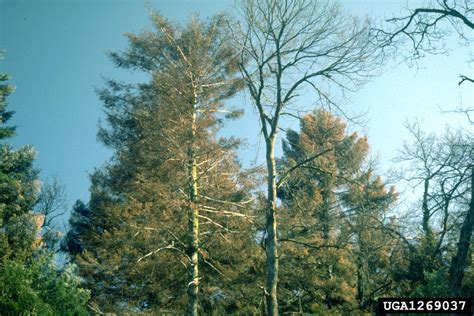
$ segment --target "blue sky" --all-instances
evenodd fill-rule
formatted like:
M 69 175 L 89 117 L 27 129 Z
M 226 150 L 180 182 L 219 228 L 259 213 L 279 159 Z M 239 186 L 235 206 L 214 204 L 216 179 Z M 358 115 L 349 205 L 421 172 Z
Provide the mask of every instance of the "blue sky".
M 12 121 L 18 126 L 18 135 L 12 141 L 15 147 L 27 144 L 33 145 L 38 152 L 37 165 L 42 171 L 42 178 L 55 175 L 65 187 L 70 205 L 78 198 L 88 201 L 89 174 L 96 167 L 100 167 L 110 156 L 110 152 L 96 141 L 97 126 L 102 113 L 101 105 L 94 91 L 103 85 L 103 77 L 118 78 L 125 80 L 135 80 L 137 75 L 117 70 L 106 57 L 106 52 L 124 49 L 127 44 L 123 34 L 127 32 L 139 32 L 150 27 L 147 7 L 155 8 L 170 19 L 183 21 L 194 12 L 199 12 L 202 18 L 214 12 L 228 9 L 233 1 L 137 0 L 0 0 L 0 49 L 5 49 L 5 59 L 0 64 L 0 72 L 10 73 L 16 92 L 9 99 L 9 108 L 17 112 Z M 352 96 L 351 101 L 343 106 L 353 113 L 368 111 L 366 127 L 353 126 L 368 136 L 373 154 L 379 157 L 382 169 L 391 167 L 390 161 L 408 136 L 403 124 L 407 120 L 420 119 L 427 130 L 440 131 L 447 125 L 471 128 L 463 116 L 441 113 L 440 108 L 451 109 L 474 101 L 474 89 L 467 84 L 461 87 L 457 85 L 459 74 L 473 72 L 467 62 L 470 56 L 469 48 L 459 47 L 455 39 L 448 41 L 452 49 L 449 55 L 430 56 L 420 61 L 417 68 L 410 68 L 404 63 L 389 63 L 382 74 Z M 224 133 L 246 138 L 250 146 L 241 152 L 241 158 L 247 163 L 262 155 L 263 148 L 258 149 L 258 124 L 253 116 L 250 102 L 242 98 L 231 100 L 234 105 L 244 107 L 247 113 L 243 119 L 226 128 Z M 344 0 L 341 4 L 352 14 L 368 14 L 381 17 L 399 15 L 407 1 Z M 296 127 L 298 122 L 286 122 Z

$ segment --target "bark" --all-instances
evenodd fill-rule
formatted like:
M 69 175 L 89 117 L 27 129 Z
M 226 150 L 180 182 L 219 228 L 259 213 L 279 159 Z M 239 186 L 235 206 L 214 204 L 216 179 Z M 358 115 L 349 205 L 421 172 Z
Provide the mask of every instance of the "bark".
M 474 228 L 474 165 L 471 168 L 471 198 L 469 208 L 461 228 L 460 235 L 456 255 L 453 257 L 450 268 L 450 285 L 451 295 L 454 297 L 459 297 L 461 293 L 461 286 L 465 270 L 468 264 L 468 260 L 469 248 L 472 236 L 472 232 Z
M 330 233 L 330 210 L 331 206 L 330 199 L 330 193 L 327 189 L 323 189 L 321 193 L 323 201 L 322 206 L 320 213 L 320 219 L 322 223 L 322 236 L 324 240 L 325 245 L 329 245 Z
M 274 155 L 275 137 L 271 137 L 267 140 L 266 151 L 266 158 L 268 174 L 267 184 L 268 186 L 268 191 L 266 221 L 266 258 L 267 272 L 266 289 L 267 287 L 266 299 L 267 315 L 278 315 L 277 287 L 278 281 L 278 259 L 277 236 L 276 202 L 276 164 Z
M 365 310 L 365 286 L 364 281 L 365 271 L 364 258 L 366 252 L 363 241 L 362 233 L 363 227 L 362 228 L 363 222 L 358 221 L 358 226 L 359 228 L 357 232 L 357 237 L 359 244 L 359 252 L 357 256 L 357 262 L 356 260 L 357 270 L 357 289 L 356 298 L 358 302 L 360 310 Z
M 423 214 L 422 223 L 422 227 L 426 238 L 428 243 L 431 236 L 431 229 L 429 223 L 430 215 L 430 211 L 428 205 L 428 197 L 429 183 L 429 179 L 425 179 L 424 182 L 424 189 L 423 193 L 422 210 Z
M 198 316 L 198 303 L 199 281 L 199 259 L 198 255 L 199 249 L 199 209 L 197 205 L 198 188 L 197 177 L 197 164 L 194 149 L 194 141 L 196 130 L 196 113 L 194 108 L 195 102 L 193 102 L 192 123 L 191 121 L 190 141 L 188 149 L 188 169 L 189 177 L 188 181 L 189 189 L 189 205 L 188 228 L 188 245 L 190 262 L 189 273 L 191 280 L 188 285 L 188 306 L 187 315 Z
M 362 266 L 361 260 L 362 259 L 358 258 L 357 267 L 357 291 L 356 298 L 358 302 L 359 307 L 360 311 L 364 309 L 364 297 L 365 295 L 364 290 Z

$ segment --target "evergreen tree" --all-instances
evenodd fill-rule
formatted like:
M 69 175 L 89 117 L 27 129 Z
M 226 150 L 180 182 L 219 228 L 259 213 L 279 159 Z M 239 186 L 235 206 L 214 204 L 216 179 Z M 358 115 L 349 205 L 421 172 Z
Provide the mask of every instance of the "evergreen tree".
M 15 128 L 5 125 L 14 113 L 6 110 L 6 98 L 14 90 L 11 85 L 4 83 L 8 79 L 8 75 L 0 74 L 0 210 L 0 315 L 29 315 L 33 314 L 50 315 L 86 315 L 85 306 L 89 297 L 88 291 L 80 288 L 80 283 L 71 267 L 61 269 L 54 264 L 53 254 L 42 246 L 41 236 L 39 232 L 45 217 L 32 213 L 38 199 L 38 195 L 40 191 L 40 183 L 38 179 L 38 172 L 33 166 L 35 153 L 32 147 L 27 146 L 14 150 L 4 140 L 14 135 Z
M 70 250 L 74 262 L 78 264 L 91 289 L 97 308 L 104 310 L 150 310 L 197 313 L 199 300 L 200 309 L 206 311 L 216 310 L 217 306 L 232 312 L 246 298 L 245 289 L 238 289 L 239 271 L 247 269 L 249 264 L 239 262 L 244 248 L 258 246 L 253 243 L 249 232 L 251 196 L 248 189 L 252 181 L 240 168 L 235 153 L 239 140 L 220 138 L 217 133 L 225 120 L 236 117 L 238 112 L 225 109 L 223 102 L 239 89 L 241 83 L 234 76 L 237 70 L 236 53 L 227 39 L 224 16 L 216 16 L 205 23 L 194 18 L 184 27 L 174 25 L 157 14 L 152 14 L 155 31 L 127 35 L 130 45 L 127 51 L 110 55 L 117 66 L 127 69 L 137 69 L 150 74 L 150 82 L 138 84 L 125 84 L 110 80 L 107 88 L 100 90 L 99 95 L 104 103 L 109 125 L 99 130 L 99 140 L 116 151 L 112 161 L 92 175 L 89 224 L 84 232 L 80 226 L 83 221 L 71 222 L 71 230 L 79 232 L 80 242 L 67 242 L 68 247 L 74 248 L 80 244 L 80 251 Z
M 39 190 L 39 183 L 37 179 L 38 172 L 33 166 L 33 162 L 35 158 L 35 153 L 32 147 L 27 146 L 14 150 L 5 141 L 15 134 L 15 127 L 6 125 L 9 120 L 12 116 L 14 112 L 6 110 L 7 104 L 6 99 L 14 89 L 12 85 L 5 83 L 9 79 L 7 74 L 0 74 L 0 260 L 13 259 L 15 258 L 24 259 L 31 255 L 34 248 L 37 228 L 35 224 L 34 218 L 31 213 L 36 200 L 36 195 Z
M 280 162 L 281 174 L 287 174 L 286 178 L 280 180 L 279 197 L 283 200 L 282 212 L 281 239 L 286 254 L 282 259 L 282 275 L 281 279 L 287 311 L 312 312 L 322 312 L 331 309 L 347 311 L 357 308 L 356 298 L 358 294 L 358 266 L 353 259 L 355 255 L 366 266 L 371 264 L 370 259 L 361 254 L 361 244 L 368 243 L 368 247 L 376 247 L 364 236 L 370 236 L 377 229 L 373 226 L 365 227 L 358 225 L 358 221 L 365 223 L 360 214 L 362 209 L 380 221 L 379 212 L 386 212 L 394 197 L 393 192 L 387 192 L 379 179 L 373 179 L 370 172 L 364 172 L 369 150 L 367 139 L 355 133 L 347 134 L 345 122 L 323 110 L 318 110 L 302 118 L 300 132 L 289 130 L 283 145 L 284 157 Z M 363 198 L 358 190 L 363 187 L 362 183 L 367 183 L 368 195 Z
M 367 170 L 361 170 L 354 180 L 347 183 L 347 190 L 341 197 L 345 207 L 346 222 L 349 226 L 352 234 L 351 241 L 353 245 L 351 256 L 356 265 L 356 274 L 357 278 L 356 289 L 356 297 L 359 310 L 375 312 L 378 297 L 392 293 L 394 282 L 393 278 L 394 270 L 399 268 L 394 266 L 394 256 L 398 255 L 402 249 L 398 243 L 398 239 L 393 236 L 390 232 L 396 229 L 392 220 L 388 219 L 388 213 L 391 209 L 398 196 L 393 186 L 388 190 L 380 177 L 375 175 L 371 167 Z
M 73 256 L 81 253 L 84 249 L 84 244 L 82 240 L 82 236 L 90 229 L 90 221 L 91 211 L 81 200 L 77 200 L 72 209 L 71 215 L 69 220 L 69 224 L 70 228 L 64 237 L 61 242 L 60 249 L 64 252 L 66 252 Z

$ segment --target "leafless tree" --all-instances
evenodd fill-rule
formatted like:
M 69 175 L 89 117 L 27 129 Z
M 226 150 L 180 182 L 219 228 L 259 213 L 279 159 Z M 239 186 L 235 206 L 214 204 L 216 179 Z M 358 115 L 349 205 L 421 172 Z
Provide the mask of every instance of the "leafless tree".
M 67 208 L 65 190 L 64 186 L 60 184 L 56 177 L 52 177 L 43 184 L 35 207 L 37 213 L 44 215 L 44 221 L 41 228 L 54 228 L 55 226 L 54 220 L 65 214 Z
M 67 207 L 65 189 L 60 183 L 56 177 L 51 177 L 45 181 L 41 188 L 35 208 L 36 213 L 41 214 L 43 220 L 42 220 L 40 229 L 42 230 L 42 240 L 48 249 L 56 249 L 59 242 L 61 233 L 57 226 L 58 226 L 58 219 L 66 213 Z
M 277 187 L 283 183 L 277 179 L 286 179 L 285 175 L 277 175 L 274 150 L 282 116 L 297 116 L 298 110 L 307 109 L 307 105 L 297 103 L 301 94 L 310 92 L 314 96 L 313 100 L 322 105 L 326 105 L 342 109 L 337 97 L 356 90 L 372 76 L 379 65 L 380 55 L 371 40 L 370 25 L 367 19 L 360 20 L 343 14 L 338 4 L 332 1 L 288 0 L 246 0 L 241 3 L 242 24 L 233 30 L 238 44 L 242 46 L 240 68 L 254 105 L 258 113 L 261 132 L 265 141 L 265 152 L 267 173 L 266 222 L 266 234 L 265 249 L 267 258 L 266 299 L 268 315 L 278 315 L 277 289 L 278 277 L 278 268 Z M 308 157 L 305 162 L 310 161 L 323 153 L 314 153 L 314 158 Z M 335 93 L 330 88 L 337 88 Z
M 463 221 L 460 232 L 455 256 L 452 259 L 449 273 L 450 275 L 450 285 L 451 293 L 454 297 L 458 297 L 460 294 L 461 286 L 465 271 L 469 263 L 469 257 L 468 257 L 470 245 L 474 228 L 474 166 L 471 161 L 470 197 L 471 196 L 468 210 Z
M 450 267 L 450 283 L 451 291 L 454 296 L 459 295 L 464 271 L 468 263 L 468 255 L 473 226 L 472 185 L 472 175 L 474 152 L 472 134 L 448 131 L 440 140 L 437 135 L 424 133 L 417 122 L 408 126 L 410 132 L 415 140 L 413 144 L 405 144 L 398 161 L 408 162 L 409 166 L 405 173 L 404 178 L 416 186 L 421 186 L 421 225 L 423 233 L 422 254 L 428 258 L 439 258 L 449 245 L 446 237 L 459 233 L 458 243 Z M 428 266 L 428 262 L 422 262 L 422 270 L 433 268 Z

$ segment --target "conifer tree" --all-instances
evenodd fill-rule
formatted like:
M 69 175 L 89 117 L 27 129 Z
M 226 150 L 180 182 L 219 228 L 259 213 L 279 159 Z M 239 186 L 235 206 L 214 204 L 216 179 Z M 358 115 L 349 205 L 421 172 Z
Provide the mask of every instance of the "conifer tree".
M 107 88 L 99 90 L 99 96 L 105 104 L 108 126 L 99 130 L 99 140 L 116 151 L 112 161 L 91 175 L 90 228 L 81 234 L 83 250 L 73 256 L 91 288 L 98 308 L 105 310 L 149 309 L 197 314 L 199 309 L 206 311 L 213 310 L 218 306 L 232 310 L 243 295 L 241 290 L 232 291 L 238 276 L 237 270 L 245 269 L 245 263 L 237 267 L 238 254 L 246 244 L 252 248 L 251 234 L 245 231 L 251 220 L 248 210 L 252 200 L 248 190 L 251 180 L 241 170 L 234 154 L 240 140 L 219 137 L 217 133 L 225 120 L 238 116 L 238 112 L 224 108 L 224 101 L 238 91 L 241 82 L 234 76 L 237 71 L 236 54 L 228 40 L 223 16 L 216 16 L 204 23 L 193 17 L 186 26 L 175 25 L 155 13 L 151 16 L 156 31 L 136 35 L 128 33 L 129 47 L 125 52 L 109 54 L 118 67 L 143 71 L 149 75 L 149 81 L 141 84 L 127 84 L 109 80 Z M 72 230 L 78 227 L 72 222 Z
M 356 264 L 356 297 L 358 308 L 363 311 L 375 312 L 378 297 L 392 293 L 394 286 L 393 276 L 397 260 L 393 260 L 403 248 L 398 244 L 398 238 L 394 238 L 388 231 L 396 230 L 393 220 L 388 219 L 388 213 L 392 208 L 398 196 L 394 187 L 387 189 L 380 176 L 376 176 L 371 166 L 366 170 L 360 170 L 353 180 L 347 183 L 347 191 L 340 197 L 344 204 L 346 219 L 345 224 L 349 225 L 352 236 L 351 240 L 353 247 L 350 256 Z
M 361 254 L 363 244 L 373 250 L 373 240 L 365 236 L 373 236 L 381 224 L 379 214 L 387 211 L 390 204 L 394 199 L 394 193 L 386 191 L 379 178 L 373 179 L 372 173 L 364 171 L 368 158 L 369 148 L 367 140 L 356 133 L 348 134 L 345 123 L 340 119 L 323 110 L 318 110 L 302 118 L 300 132 L 289 130 L 283 144 L 284 157 L 279 163 L 282 174 L 290 174 L 287 178 L 280 180 L 279 196 L 283 201 L 281 233 L 281 240 L 286 254 L 282 259 L 282 274 L 281 281 L 284 288 L 284 308 L 289 311 L 310 312 L 322 312 L 328 309 L 347 311 L 357 308 L 356 296 L 361 294 L 356 286 L 363 279 L 358 277 L 359 270 L 355 258 L 365 267 L 373 263 Z M 364 227 L 359 224 L 365 223 L 361 210 L 366 210 L 368 216 L 374 216 L 377 221 L 375 225 Z M 302 165 L 314 152 L 325 153 Z M 365 196 L 359 190 L 363 187 L 368 189 Z
M 15 88 L 6 82 L 9 78 L 7 74 L 0 74 L 0 260 L 3 260 L 15 258 L 24 259 L 30 256 L 34 248 L 37 228 L 31 213 L 34 205 L 39 188 L 39 183 L 37 179 L 38 172 L 33 166 L 33 162 L 35 158 L 35 153 L 32 147 L 26 146 L 15 150 L 8 144 L 4 142 L 15 134 L 15 127 L 6 125 L 14 113 L 11 111 L 7 111 L 7 98 Z
M 85 306 L 89 297 L 88 291 L 81 288 L 80 283 L 71 267 L 58 268 L 54 261 L 53 254 L 43 246 L 42 239 L 39 232 L 44 218 L 38 214 L 33 213 L 41 187 L 38 178 L 38 171 L 33 165 L 35 157 L 35 152 L 32 147 L 26 146 L 15 150 L 4 141 L 15 134 L 15 128 L 6 124 L 14 113 L 6 109 L 7 104 L 6 99 L 13 90 L 13 86 L 5 82 L 9 77 L 5 74 L 0 74 L 0 315 L 30 315 L 34 314 L 49 315 L 86 315 Z

